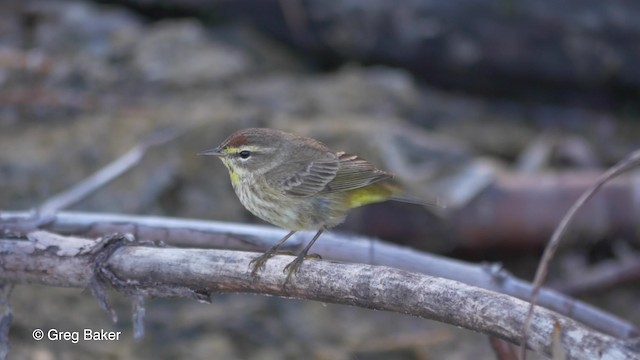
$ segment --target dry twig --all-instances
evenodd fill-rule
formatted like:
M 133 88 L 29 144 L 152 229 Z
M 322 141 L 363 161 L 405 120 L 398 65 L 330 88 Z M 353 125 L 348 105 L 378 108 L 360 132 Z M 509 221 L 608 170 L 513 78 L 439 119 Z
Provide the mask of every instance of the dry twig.
M 12 320 L 12 313 L 11 308 L 9 303 L 9 299 L 11 292 L 13 288 L 13 284 L 7 283 L 0 281 L 0 360 L 6 359 L 9 349 L 9 342 L 8 338 L 9 330 Z
M 527 333 L 532 321 L 534 310 L 540 291 L 542 285 L 546 278 L 550 263 L 558 248 L 561 239 L 567 230 L 570 223 L 579 209 L 606 183 L 624 172 L 640 164 L 640 150 L 634 152 L 604 173 L 593 186 L 583 193 L 566 214 L 554 232 L 549 242 L 546 247 L 535 276 L 531 298 L 531 303 L 522 333 L 522 342 L 520 356 L 522 359 L 526 359 L 526 353 Z
M 592 292 L 599 291 L 628 283 L 637 283 L 640 279 L 640 254 L 630 253 L 625 257 L 607 261 L 592 267 L 581 266 L 575 271 L 581 275 L 564 281 L 556 283 L 550 287 L 569 295 L 574 296 Z
M 70 207 L 105 185 L 117 178 L 133 167 L 138 164 L 149 148 L 166 143 L 183 134 L 187 130 L 183 129 L 165 129 L 165 130 L 154 133 L 120 157 L 87 178 L 64 191 L 49 198 L 39 206 L 38 211 L 40 215 L 45 216 L 55 213 L 57 211 Z

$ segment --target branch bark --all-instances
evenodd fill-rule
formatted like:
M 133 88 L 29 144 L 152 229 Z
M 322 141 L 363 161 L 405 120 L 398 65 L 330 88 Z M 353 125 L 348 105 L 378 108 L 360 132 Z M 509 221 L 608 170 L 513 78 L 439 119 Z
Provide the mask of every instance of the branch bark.
M 520 331 L 526 316 L 528 303 L 514 298 L 450 280 L 387 267 L 358 264 L 336 264 L 329 261 L 305 261 L 297 276 L 283 287 L 285 276 L 281 271 L 290 259 L 283 256 L 273 257 L 255 279 L 250 275 L 249 263 L 257 254 L 234 251 L 127 246 L 117 249 L 104 264 L 102 271 L 108 271 L 116 281 L 111 284 L 118 290 L 134 296 L 184 297 L 202 300 L 218 292 L 256 293 L 328 302 L 403 313 L 444 322 L 489 334 L 516 343 L 520 340 Z M 30 233 L 32 241 L 0 239 L 0 281 L 86 288 L 92 277 L 93 259 L 86 250 L 94 245 L 93 241 L 65 237 L 45 232 Z M 640 356 L 640 350 L 632 343 L 596 332 L 573 320 L 548 310 L 540 308 L 536 310 L 531 334 L 526 345 L 536 352 L 549 356 L 551 352 L 553 327 L 558 323 L 562 331 L 560 341 L 569 358 L 591 358 L 634 359 Z
M 116 233 L 132 233 L 137 239 L 161 241 L 174 246 L 195 248 L 220 248 L 234 250 L 263 251 L 284 235 L 284 231 L 273 227 L 174 218 L 88 213 L 60 212 L 46 222 L 46 229 L 59 233 L 96 237 Z M 409 271 L 422 273 L 454 280 L 528 301 L 531 294 L 531 284 L 516 278 L 497 265 L 477 265 L 420 252 L 367 238 L 328 232 L 314 246 L 314 251 L 320 254 L 323 259 L 388 266 Z M 538 296 L 540 305 L 581 322 L 597 330 L 619 338 L 631 338 L 640 336 L 640 330 L 633 324 L 590 305 L 576 300 L 544 287 Z M 5 212 L 0 214 L 0 232 L 27 232 L 35 230 L 41 222 L 29 220 L 30 212 Z M 301 249 L 312 234 L 302 232 L 295 235 L 285 245 L 284 250 L 296 251 Z

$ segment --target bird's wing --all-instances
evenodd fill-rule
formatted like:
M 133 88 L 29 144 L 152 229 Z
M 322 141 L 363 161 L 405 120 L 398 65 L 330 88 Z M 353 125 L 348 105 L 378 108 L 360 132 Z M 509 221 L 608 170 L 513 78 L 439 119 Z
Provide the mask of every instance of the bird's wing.
M 339 168 L 339 161 L 336 155 L 329 152 L 326 157 L 319 159 L 288 162 L 286 170 L 281 166 L 268 172 L 265 175 L 267 179 L 271 179 L 272 186 L 282 189 L 285 194 L 293 196 L 309 196 L 314 195 L 322 191 L 335 177 Z
M 354 155 L 348 154 L 340 151 L 338 154 L 339 167 L 335 176 L 325 187 L 322 191 L 324 193 L 357 189 L 373 183 L 392 178 L 392 174 L 378 169 L 371 163 Z

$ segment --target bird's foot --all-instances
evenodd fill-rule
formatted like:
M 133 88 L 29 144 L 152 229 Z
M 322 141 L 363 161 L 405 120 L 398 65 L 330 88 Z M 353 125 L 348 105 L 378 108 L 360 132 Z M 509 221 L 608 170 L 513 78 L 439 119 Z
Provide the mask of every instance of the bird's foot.
M 283 273 L 284 273 L 288 274 L 285 280 L 285 286 L 289 281 L 291 277 L 291 276 L 297 274 L 299 270 L 299 268 L 302 264 L 306 256 L 301 254 L 296 257 L 293 261 L 286 265 L 284 269 L 283 268 Z
M 265 268 L 267 260 L 272 257 L 276 255 L 294 255 L 294 253 L 287 251 L 272 251 L 268 250 L 262 255 L 254 259 L 249 263 L 249 267 L 252 268 L 251 275 L 256 276 L 258 271 Z
M 315 253 L 311 254 L 309 254 L 305 255 L 305 259 L 314 259 L 321 260 L 322 258 L 319 254 Z
M 296 275 L 298 272 L 300 267 L 305 259 L 321 259 L 321 256 L 318 254 L 299 254 L 293 261 L 286 265 L 284 269 L 283 268 L 283 273 L 287 273 L 287 276 L 284 284 L 288 283 L 292 275 Z

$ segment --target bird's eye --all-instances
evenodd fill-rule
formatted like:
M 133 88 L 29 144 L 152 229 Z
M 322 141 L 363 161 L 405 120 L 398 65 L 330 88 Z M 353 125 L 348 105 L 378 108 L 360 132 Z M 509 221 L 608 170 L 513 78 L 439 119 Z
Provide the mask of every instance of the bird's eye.
M 251 153 L 251 152 L 247 150 L 244 150 L 239 152 L 239 156 L 243 159 L 248 159 L 250 157 Z

